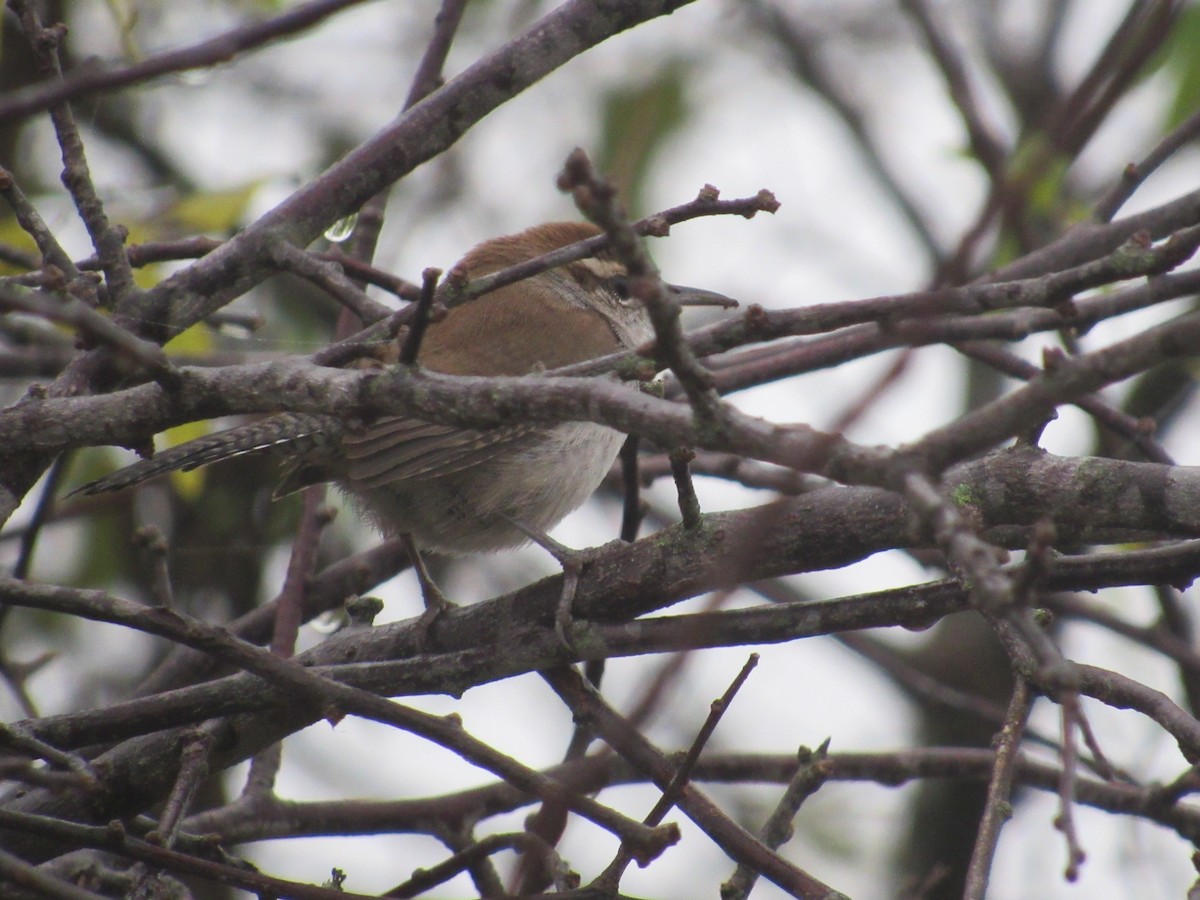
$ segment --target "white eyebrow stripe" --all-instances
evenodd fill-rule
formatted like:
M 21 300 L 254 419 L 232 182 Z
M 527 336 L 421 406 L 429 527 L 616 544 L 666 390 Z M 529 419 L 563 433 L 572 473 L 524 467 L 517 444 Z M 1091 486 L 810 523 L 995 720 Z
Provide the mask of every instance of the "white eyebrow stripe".
M 605 280 L 626 273 L 626 267 L 618 261 L 614 260 L 591 258 L 580 259 L 576 264 L 585 268 L 598 279 Z

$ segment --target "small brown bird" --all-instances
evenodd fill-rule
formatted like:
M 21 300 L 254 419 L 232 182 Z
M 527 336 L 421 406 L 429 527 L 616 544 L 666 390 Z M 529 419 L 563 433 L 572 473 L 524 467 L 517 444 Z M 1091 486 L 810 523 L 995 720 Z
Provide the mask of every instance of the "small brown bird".
M 171 470 L 187 470 L 245 453 L 274 451 L 284 457 L 282 482 L 275 492 L 278 497 L 317 482 L 332 481 L 385 533 L 404 537 L 420 548 L 452 555 L 495 551 L 527 543 L 527 531 L 544 533 L 588 499 L 608 472 L 624 439 L 618 431 L 590 422 L 516 424 L 478 430 L 431 423 L 407 416 L 387 417 L 355 429 L 334 416 L 286 413 L 210 435 L 169 449 L 77 490 L 89 494 L 126 488 Z M 636 347 L 654 336 L 646 308 L 629 294 L 625 268 L 610 251 L 560 266 L 450 309 L 442 320 L 429 324 L 417 361 L 429 370 L 458 375 L 517 375 L 560 367 Z M 601 233 L 592 224 L 549 223 L 479 244 L 459 263 L 473 279 Z M 736 306 L 722 296 L 689 288 L 670 288 L 680 304 Z

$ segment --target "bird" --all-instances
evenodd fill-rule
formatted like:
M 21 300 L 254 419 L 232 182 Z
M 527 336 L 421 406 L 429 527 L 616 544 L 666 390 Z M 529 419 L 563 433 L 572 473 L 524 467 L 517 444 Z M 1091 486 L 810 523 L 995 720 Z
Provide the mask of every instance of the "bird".
M 455 556 L 502 551 L 529 543 L 531 535 L 544 534 L 589 498 L 607 474 L 625 438 L 619 431 L 593 422 L 517 423 L 478 429 L 439 424 L 402 414 L 355 425 L 332 415 L 283 413 L 180 444 L 72 491 L 86 496 L 127 488 L 173 470 L 188 470 L 247 453 L 271 452 L 284 458 L 276 498 L 319 482 L 331 482 L 348 495 L 354 508 L 386 535 L 403 538 L 420 573 L 419 551 Z M 429 322 L 416 361 L 431 371 L 452 375 L 515 376 L 559 367 L 638 347 L 654 337 L 651 320 L 643 304 L 631 294 L 627 270 L 613 251 L 603 248 L 596 255 L 553 268 L 451 308 L 442 319 Z M 602 233 L 589 222 L 551 222 L 477 244 L 457 265 L 475 279 Z M 682 305 L 736 306 L 736 302 L 713 292 L 667 285 L 670 294 Z

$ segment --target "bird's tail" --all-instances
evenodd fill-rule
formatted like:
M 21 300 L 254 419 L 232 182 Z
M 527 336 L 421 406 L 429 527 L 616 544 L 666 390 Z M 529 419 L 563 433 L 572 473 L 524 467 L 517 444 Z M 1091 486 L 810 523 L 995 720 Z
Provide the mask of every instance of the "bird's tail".
M 74 490 L 71 494 L 91 495 L 119 490 L 136 485 L 169 471 L 189 471 L 198 467 L 244 454 L 277 451 L 292 457 L 317 451 L 324 446 L 334 447 L 339 443 L 344 427 L 338 419 L 326 415 L 289 413 L 270 417 L 209 435 L 172 447 Z

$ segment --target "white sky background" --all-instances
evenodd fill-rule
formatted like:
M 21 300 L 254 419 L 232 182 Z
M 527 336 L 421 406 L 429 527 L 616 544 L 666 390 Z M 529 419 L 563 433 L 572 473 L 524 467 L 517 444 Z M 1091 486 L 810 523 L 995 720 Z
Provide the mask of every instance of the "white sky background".
M 793 82 L 772 52 L 742 29 L 735 2 L 702 1 L 587 53 L 488 118 L 459 141 L 449 161 L 424 166 L 396 189 L 378 263 L 410 278 L 430 264 L 446 268 L 475 242 L 575 212 L 552 182 L 570 148 L 598 145 L 597 89 L 627 85 L 664 53 L 692 58 L 691 120 L 656 160 L 650 209 L 685 203 L 707 181 L 731 198 L 770 188 L 784 204 L 776 216 L 698 220 L 651 246 L 666 277 L 774 308 L 900 292 L 924 286 L 924 258 L 833 117 Z M 368 3 L 303 38 L 251 54 L 235 66 L 157 87 L 147 95 L 148 123 L 200 182 L 231 188 L 261 180 L 254 212 L 263 212 L 319 169 L 313 124 L 360 141 L 397 114 L 436 3 L 425 1 Z M 834 751 L 897 750 L 912 745 L 906 705 L 878 674 L 830 640 L 761 648 L 762 662 L 719 727 L 713 748 L 786 753 L 832 736 Z M 894 165 L 943 240 L 950 241 L 974 218 L 986 187 L 962 151 L 963 135 L 939 79 L 912 41 L 870 54 L 831 46 L 887 140 Z M 1061 881 L 1066 847 L 1052 826 L 1054 799 L 1041 795 L 1021 805 L 1001 842 L 990 898 L 1065 897 L 1180 896 L 1194 878 L 1187 847 L 1166 830 L 1078 808 L 1079 830 L 1089 858 L 1076 885 Z M 491 781 L 447 753 L 372 723 L 347 718 L 335 728 L 321 723 L 286 743 L 279 792 L 291 799 L 418 797 Z M 817 877 L 857 898 L 884 895 L 893 833 L 903 819 L 903 792 L 874 786 L 829 785 L 803 809 L 788 854 Z M 459 714 L 470 732 L 535 767 L 556 763 L 569 737 L 570 718 L 538 678 L 532 677 L 471 690 L 464 699 L 422 698 L 412 703 L 430 711 Z M 440 856 L 432 841 L 390 837 L 277 842 L 249 851 L 269 872 L 320 882 L 334 865 L 347 871 L 351 891 L 381 891 Z M 902 444 L 953 418 L 960 401 L 962 364 L 949 350 L 922 350 L 904 376 L 847 436 L 867 443 Z M 731 397 L 746 411 L 777 420 L 828 425 L 891 361 L 882 356 Z M 712 896 L 731 871 L 729 861 L 675 811 L 685 839 L 645 871 L 631 867 L 622 887 L 630 894 L 657 897 Z M 681 689 L 648 736 L 666 749 L 685 745 L 746 658 L 750 648 L 694 654 Z M 1175 748 L 1141 718 L 1091 705 L 1087 709 L 1109 755 L 1147 777 L 1173 778 L 1184 766 Z M 1081 164 L 1094 176 L 1141 155 L 1154 139 L 1161 99 L 1152 83 L 1138 90 Z M 477 599 L 550 573 L 556 567 L 540 549 L 466 561 L 444 585 L 455 600 Z M 849 569 L 795 579 L 812 596 L 828 597 L 923 580 L 928 576 L 906 557 L 890 554 Z M 232 24 L 222 4 L 198 2 L 145 10 L 146 51 L 188 42 Z M 505 2 L 474 5 L 446 70 L 450 76 L 513 33 L 513 9 L 542 11 L 549 4 Z M 1123 672 L 1174 694 L 1176 684 L 1157 658 L 1142 658 L 1093 629 L 1068 631 L 1066 650 L 1082 661 L 1121 660 Z M 1084 70 L 1126 3 L 1088 0 L 1069 26 L 1071 57 L 1062 61 L 1064 78 Z M 616 536 L 619 509 L 594 503 L 562 523 L 555 536 L 574 547 L 601 543 Z M 569 829 L 562 852 L 587 881 L 609 860 L 615 846 L 578 822 Z M 659 659 L 611 662 L 604 691 L 619 709 L 627 706 Z M 697 485 L 704 510 L 748 506 L 768 497 L 702 478 Z M 1077 416 L 1067 413 L 1046 432 L 1049 449 L 1079 453 L 1090 441 Z M 793 1 L 789 6 L 807 18 L 881 7 L 889 24 L 902 21 L 891 4 Z M 75 33 L 78 44 L 107 57 L 117 52 L 104 4 L 94 4 L 94 26 Z M 414 582 L 406 575 L 387 587 L 385 620 L 407 618 L 420 609 Z M 100 187 L 125 182 L 111 154 L 93 143 L 89 148 Z M 622 790 L 603 797 L 639 817 L 654 803 L 651 790 Z M 33 684 L 51 712 L 56 680 L 75 664 L 63 660 Z M 1100 346 L 1132 326 L 1120 322 L 1089 334 L 1088 346 Z M 116 205 L 152 206 L 157 197 L 122 188 Z M 1176 440 L 1168 447 L 1182 463 L 1197 463 L 1200 450 Z M 1170 169 L 1147 186 L 1146 197 L 1160 200 L 1171 184 Z M 1057 733 L 1056 709 L 1042 707 L 1034 719 L 1047 733 Z M 450 211 L 431 214 L 439 191 L 460 192 Z M 665 484 L 650 494 L 662 509 L 673 510 L 673 494 Z M 1122 606 L 1152 614 L 1145 598 L 1130 591 Z M 757 801 L 769 809 L 782 788 L 764 787 Z M 763 880 L 755 898 L 783 896 Z M 1031 359 L 1051 337 L 1029 340 Z M 265 337 L 250 351 L 276 350 Z M 502 827 L 519 827 L 524 811 Z M 719 803 L 732 795 L 713 787 Z M 265 104 L 266 84 L 278 95 Z

